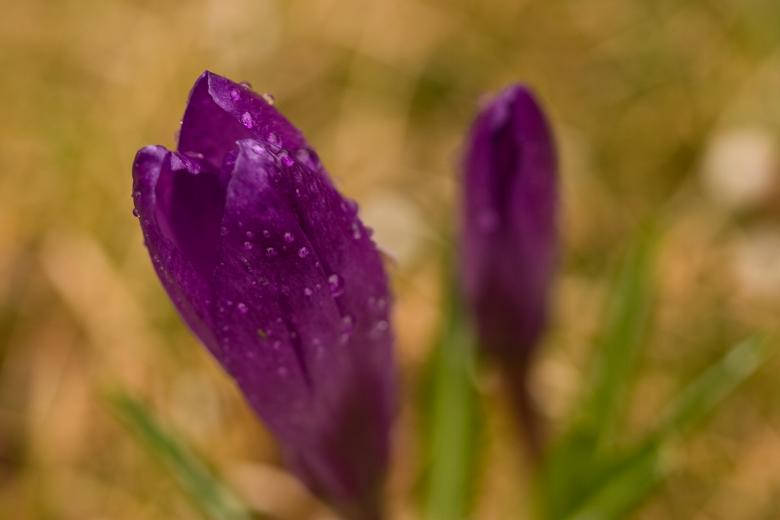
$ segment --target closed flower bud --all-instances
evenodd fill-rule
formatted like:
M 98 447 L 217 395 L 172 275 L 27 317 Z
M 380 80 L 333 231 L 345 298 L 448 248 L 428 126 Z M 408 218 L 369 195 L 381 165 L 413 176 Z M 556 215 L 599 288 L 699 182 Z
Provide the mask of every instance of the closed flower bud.
M 461 227 L 461 278 L 466 297 L 472 309 L 481 346 L 499 361 L 526 419 L 532 421 L 526 393 L 526 381 L 529 362 L 546 321 L 548 295 L 554 270 L 557 244 L 556 219 L 557 193 L 557 171 L 555 147 L 547 121 L 539 105 L 527 88 L 517 85 L 506 89 L 481 110 L 472 126 L 465 151 L 463 187 L 463 215 Z
M 395 411 L 396 386 L 389 315 L 390 295 L 381 257 L 357 214 L 357 207 L 338 192 L 301 133 L 269 103 L 269 98 L 207 71 L 194 84 L 181 126 L 177 152 L 153 145 L 139 150 L 133 166 L 134 202 L 146 243 L 157 274 L 183 319 L 237 383 L 247 400 L 275 436 L 289 464 L 311 490 L 349 518 L 381 518 L 380 492 L 387 464 L 390 426 Z

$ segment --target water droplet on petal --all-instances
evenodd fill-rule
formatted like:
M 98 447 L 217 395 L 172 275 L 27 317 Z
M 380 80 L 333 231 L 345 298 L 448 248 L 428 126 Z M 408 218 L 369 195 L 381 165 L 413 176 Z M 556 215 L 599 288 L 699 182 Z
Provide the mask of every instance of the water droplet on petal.
M 262 93 L 261 96 L 264 101 L 268 104 L 272 106 L 275 104 L 275 97 L 270 93 Z
M 308 287 L 305 287 L 303 291 L 304 295 L 308 297 L 309 295 L 310 297 L 313 293 L 312 289 Z
M 240 94 L 238 90 L 236 89 L 231 89 L 230 94 L 231 97 L 233 101 L 238 101 L 240 98 Z
M 270 132 L 267 136 L 266 139 L 272 150 L 277 151 L 280 149 L 281 141 L 278 135 L 274 132 Z
M 319 166 L 319 158 L 314 151 L 306 148 L 301 148 L 296 151 L 295 155 L 297 160 L 306 166 L 312 169 L 317 169 Z
M 351 315 L 347 314 L 342 317 L 342 318 L 341 322 L 343 331 L 348 332 L 352 331 L 354 327 L 354 319 Z
M 285 232 L 283 236 L 284 241 L 289 244 L 290 243 L 291 243 L 295 240 L 293 234 L 289 232 Z
M 266 256 L 271 257 L 276 256 L 277 252 L 275 248 L 273 247 L 270 247 L 266 248 Z
M 359 240 L 362 236 L 362 235 L 359 224 L 357 222 L 353 222 L 351 226 L 352 228 L 352 235 L 355 240 Z
M 370 334 L 373 338 L 377 338 L 384 334 L 389 328 L 389 323 L 384 320 L 379 320 L 374 326 Z
M 287 368 L 283 366 L 280 366 L 277 370 L 277 374 L 281 377 L 283 378 L 287 376 L 288 372 Z
M 240 302 L 237 304 L 237 308 L 240 313 L 245 314 L 248 312 L 248 308 L 247 305 L 242 302 Z
M 247 89 L 251 89 L 252 87 L 251 83 L 247 81 L 243 81 L 239 83 L 241 86 Z
M 254 237 L 254 233 L 251 231 L 246 231 L 245 235 L 247 239 L 252 239 Z
M 253 246 L 251 242 L 247 241 L 245 241 L 243 245 L 244 247 L 244 249 L 249 250 L 253 249 Z
M 354 215 L 355 214 L 357 214 L 359 207 L 356 201 L 355 201 L 351 199 L 347 199 L 346 201 L 348 208 L 349 212 Z
M 328 282 L 329 286 L 332 296 L 337 297 L 342 295 L 344 291 L 344 281 L 342 277 L 335 273 L 328 276 Z
M 248 112 L 244 112 L 241 117 L 241 122 L 245 127 L 249 129 L 253 128 L 254 124 L 254 122 L 250 113 Z
M 477 218 L 477 225 L 480 231 L 484 233 L 488 233 L 494 231 L 498 226 L 498 216 L 495 212 L 490 210 L 486 210 L 479 214 Z
M 305 247 L 301 247 L 298 252 L 298 256 L 301 258 L 304 258 L 308 256 L 309 252 L 308 248 L 304 246 Z
M 139 212 L 137 208 L 133 208 L 132 211 L 132 215 L 137 218 L 138 216 L 139 218 Z
M 271 234 L 269 230 L 265 229 L 262 232 L 264 237 L 266 238 L 270 238 Z
M 282 150 L 279 154 L 279 158 L 283 166 L 288 167 L 292 166 L 294 163 L 294 161 L 289 155 L 286 151 Z
M 220 229 L 220 234 L 221 236 L 225 236 L 228 234 L 228 230 L 225 226 L 221 226 Z
M 255 153 L 259 155 L 265 154 L 267 152 L 265 148 L 260 144 L 256 142 L 254 142 L 250 147 L 251 150 Z

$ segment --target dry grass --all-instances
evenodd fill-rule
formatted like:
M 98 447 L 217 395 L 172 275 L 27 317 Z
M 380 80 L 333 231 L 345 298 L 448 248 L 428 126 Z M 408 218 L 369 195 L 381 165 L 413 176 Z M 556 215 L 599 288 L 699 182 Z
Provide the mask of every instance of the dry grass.
M 205 67 L 275 94 L 279 106 L 303 129 L 344 191 L 359 201 L 384 248 L 396 257 L 397 327 L 408 404 L 438 314 L 437 232 L 451 215 L 459 144 L 480 95 L 517 80 L 532 84 L 548 107 L 560 144 L 563 168 L 565 256 L 557 289 L 556 321 L 537 374 L 538 392 L 553 422 L 568 408 L 596 325 L 610 270 L 635 226 L 648 215 L 660 215 L 665 224 L 656 330 L 642 368 L 630 428 L 641 429 L 680 382 L 749 330 L 775 328 L 780 312 L 780 186 L 776 159 L 780 124 L 780 4 L 772 0 L 616 0 L 541 2 L 524 1 L 300 0 L 290 1 L 4 0 L 0 12 L 0 115 L 0 518 L 80 519 L 144 519 L 197 517 L 172 482 L 105 409 L 100 393 L 117 382 L 133 389 L 226 475 L 247 499 L 286 518 L 324 518 L 327 513 L 279 469 L 274 446 L 227 379 L 183 327 L 154 277 L 136 221 L 130 215 L 130 164 L 135 150 L 149 142 L 170 145 L 191 83 Z M 650 519 L 766 519 L 780 517 L 780 363 L 774 362 L 743 388 L 679 455 L 683 466 L 638 517 Z M 488 409 L 488 452 L 475 518 L 516 518 L 528 479 L 514 453 L 512 429 L 495 382 L 487 374 L 484 387 Z M 415 468 L 414 411 L 408 408 L 400 421 L 390 494 L 397 518 L 415 518 L 410 496 Z M 700 175 L 711 146 L 729 146 L 728 136 L 745 129 L 752 138 L 737 142 L 729 168 L 736 187 L 717 184 L 718 172 Z

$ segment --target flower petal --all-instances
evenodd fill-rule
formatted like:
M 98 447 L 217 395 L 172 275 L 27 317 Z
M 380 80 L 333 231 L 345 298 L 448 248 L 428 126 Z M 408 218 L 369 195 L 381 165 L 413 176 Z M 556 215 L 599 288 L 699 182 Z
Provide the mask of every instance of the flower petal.
M 274 153 L 264 141 L 242 140 L 237 151 L 227 156 L 226 165 L 232 169 L 225 208 L 220 261 L 213 284 L 219 307 L 214 319 L 225 356 L 222 360 L 260 415 L 276 432 L 288 457 L 311 488 L 332 502 L 343 505 L 376 494 L 387 459 L 388 433 L 395 406 L 390 332 L 388 322 L 388 288 L 378 253 L 352 208 L 323 175 L 281 151 Z
M 288 150 L 308 149 L 302 134 L 268 102 L 245 86 L 206 70 L 196 81 L 191 92 L 180 130 L 178 148 L 179 152 L 189 152 L 202 154 L 206 160 L 216 167 L 221 166 L 225 155 L 232 150 L 238 140 L 249 138 L 266 141 L 273 146 L 282 147 Z
M 139 217 L 145 242 L 159 278 L 180 313 L 190 327 L 206 346 L 216 355 L 220 349 L 214 333 L 210 317 L 209 303 L 212 297 L 207 275 L 187 253 L 194 249 L 176 238 L 179 216 L 170 217 L 169 202 L 181 200 L 171 180 L 178 175 L 197 175 L 193 170 L 199 168 L 191 162 L 161 146 L 148 146 L 138 152 L 133 164 L 133 194 L 135 210 Z M 165 201 L 158 205 L 158 188 Z M 177 206 L 177 210 L 185 210 Z
M 553 139 L 544 115 L 531 92 L 519 84 L 505 90 L 479 114 L 472 128 L 465 160 L 463 236 L 462 250 L 464 287 L 475 309 L 481 339 L 486 347 L 516 358 L 525 358 L 540 334 L 545 320 L 547 295 L 553 272 L 557 240 L 555 211 L 557 203 L 557 166 Z

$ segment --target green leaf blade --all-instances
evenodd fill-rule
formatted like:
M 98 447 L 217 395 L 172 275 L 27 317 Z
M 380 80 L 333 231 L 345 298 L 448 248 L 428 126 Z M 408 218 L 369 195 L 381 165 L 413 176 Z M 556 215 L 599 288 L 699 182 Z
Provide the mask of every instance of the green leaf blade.
M 209 470 L 207 465 L 197 457 L 169 432 L 165 431 L 141 402 L 120 391 L 114 391 L 106 397 L 112 410 L 121 421 L 136 435 L 139 440 L 155 458 L 165 465 L 197 508 L 208 518 L 218 520 L 251 520 L 258 517 L 250 513 L 250 509 L 241 502 L 234 493 Z

